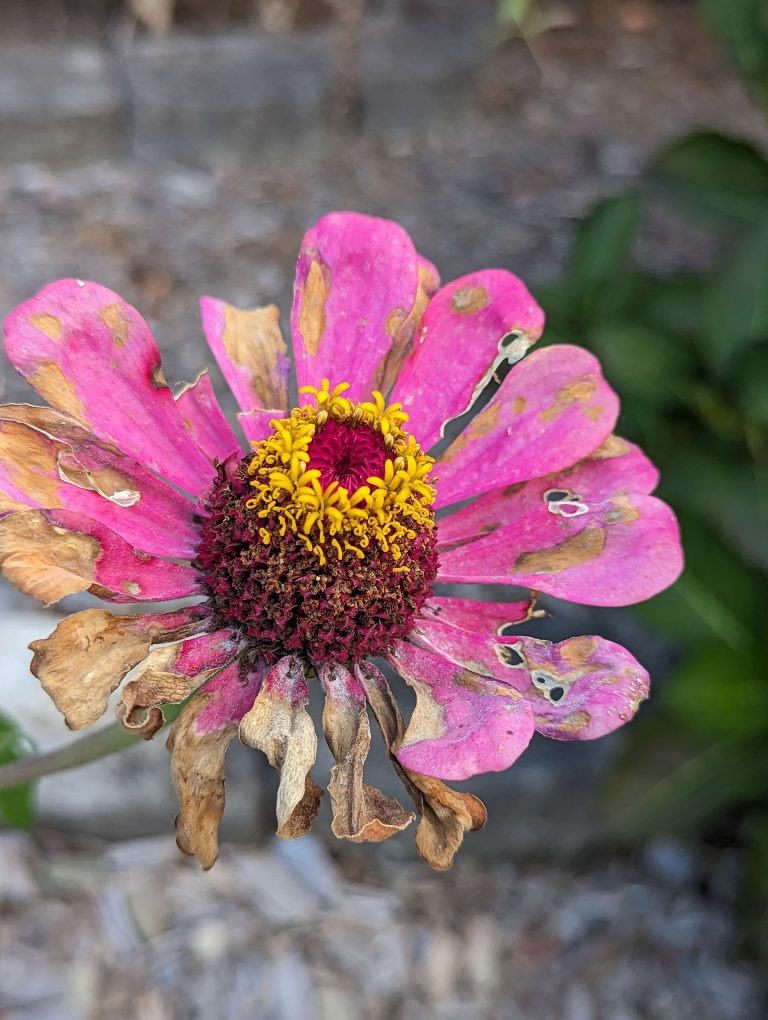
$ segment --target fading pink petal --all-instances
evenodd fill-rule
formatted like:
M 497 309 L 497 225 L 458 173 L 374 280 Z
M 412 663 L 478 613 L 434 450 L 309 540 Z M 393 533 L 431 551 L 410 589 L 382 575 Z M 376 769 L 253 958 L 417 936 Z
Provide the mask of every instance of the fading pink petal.
M 421 615 L 427 619 L 433 618 L 441 622 L 470 630 L 499 634 L 505 627 L 529 620 L 535 611 L 533 599 L 514 602 L 490 602 L 461 598 L 434 596 L 427 599 Z
M 188 384 L 174 397 L 185 427 L 200 448 L 211 462 L 222 462 L 233 453 L 242 453 L 241 445 L 228 423 L 215 396 L 208 372 L 204 369 L 193 384 Z
M 272 408 L 258 409 L 237 414 L 237 418 L 249 443 L 253 444 L 267 438 L 274 430 L 271 422 L 276 419 L 280 420 L 286 418 L 288 412 Z
M 439 481 L 436 506 L 444 506 L 503 485 L 510 485 L 564 469 L 594 451 L 611 432 L 618 414 L 618 399 L 602 377 L 598 360 L 586 350 L 568 345 L 558 345 L 536 351 L 514 366 L 494 397 L 447 450 L 436 466 L 435 474 Z
M 377 370 L 391 350 L 416 301 L 418 282 L 418 264 L 416 252 L 406 232 L 393 222 L 354 213 L 336 212 L 324 216 L 304 237 L 297 262 L 292 321 L 298 386 L 319 386 L 323 378 L 328 378 L 333 386 L 344 381 L 350 383 L 349 397 L 354 400 L 368 399 Z
M 272 305 L 250 310 L 242 310 L 212 297 L 202 297 L 200 303 L 203 329 L 207 340 L 223 374 L 241 408 L 246 412 L 259 407 L 278 405 L 286 409 L 288 402 L 288 385 L 290 364 L 287 347 L 280 332 L 278 309 Z
M 186 431 L 162 372 L 160 354 L 149 328 L 138 312 L 112 291 L 97 284 L 74 280 L 61 280 L 49 285 L 10 314 L 5 323 L 6 349 L 9 360 L 48 403 L 71 416 L 102 439 L 113 444 L 193 494 L 200 495 L 213 479 L 213 468 Z
M 195 733 L 203 735 L 224 729 L 228 726 L 239 723 L 252 707 L 261 687 L 266 672 L 262 664 L 244 673 L 240 661 L 235 661 L 202 686 L 199 693 L 208 695 L 208 701 L 196 717 L 194 724 Z
M 490 269 L 463 276 L 443 287 L 431 300 L 423 317 L 413 352 L 405 363 L 395 386 L 392 399 L 400 402 L 410 417 L 408 427 L 425 450 L 443 438 L 445 424 L 468 410 L 484 389 L 492 375 L 503 361 L 517 362 L 541 335 L 544 323 L 543 313 L 520 280 L 504 270 Z
M 412 636 L 420 645 L 447 658 L 458 666 L 484 672 L 521 692 L 532 708 L 537 732 L 555 739 L 592 739 L 613 731 L 630 720 L 648 694 L 649 675 L 629 652 L 619 645 L 596 636 L 576 637 L 557 643 L 527 637 L 497 638 L 437 622 L 419 621 Z
M 5 405 L 0 408 L 0 513 L 29 507 L 72 511 L 98 521 L 144 552 L 183 559 L 194 557 L 199 541 L 193 503 L 131 458 L 125 456 L 93 438 L 72 420 L 50 409 L 28 405 Z
M 435 778 L 461 780 L 479 773 L 503 770 L 513 763 L 529 743 L 533 732 L 533 717 L 527 702 L 512 688 L 455 665 L 444 658 L 403 642 L 396 642 L 391 659 L 392 664 L 416 692 L 417 704 L 398 752 L 398 759 L 407 768 Z
M 118 603 L 173 600 L 199 594 L 200 576 L 194 568 L 143 553 L 101 523 L 70 512 L 58 510 L 42 510 L 43 516 L 53 526 L 86 535 L 95 540 L 100 548 L 93 570 L 93 582 L 100 590 L 93 592 L 106 600 Z
M 682 552 L 675 515 L 662 501 L 644 494 L 654 489 L 659 474 L 639 449 L 613 436 L 605 445 L 573 468 L 520 485 L 495 490 L 440 522 L 438 548 L 440 555 L 439 580 L 522 585 L 574 602 L 591 605 L 620 606 L 645 600 L 672 584 L 682 570 Z

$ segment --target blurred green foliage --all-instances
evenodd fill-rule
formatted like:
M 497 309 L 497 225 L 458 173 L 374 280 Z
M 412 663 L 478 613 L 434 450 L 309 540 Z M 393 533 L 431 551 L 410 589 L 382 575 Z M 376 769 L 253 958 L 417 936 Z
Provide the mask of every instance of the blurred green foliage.
M 580 225 L 564 279 L 538 293 L 547 312 L 549 340 L 577 339 L 597 353 L 624 403 L 618 431 L 641 444 L 661 470 L 660 495 L 673 505 L 681 521 L 687 568 L 677 585 L 638 609 L 657 630 L 669 635 L 683 650 L 683 659 L 657 697 L 657 710 L 635 724 L 631 747 L 614 779 L 613 802 L 622 804 L 623 828 L 639 834 L 702 826 L 730 811 L 751 840 L 750 884 L 754 903 L 768 904 L 768 660 L 764 652 L 768 618 L 768 179 L 768 162 L 751 146 L 705 131 L 677 141 L 655 158 L 636 190 L 601 201 Z M 691 261 L 708 266 L 698 272 L 659 273 L 641 259 L 643 232 L 659 230 L 672 215 L 702 246 Z
M 32 785 L 28 784 L 7 790 L 0 791 L 0 821 L 17 828 L 28 828 L 34 820 L 34 794 Z M 0 766 L 13 762 L 32 753 L 34 749 L 29 739 L 9 717 L 0 711 Z
M 751 86 L 756 98 L 768 112 L 768 4 L 763 0 L 699 0 L 699 9 L 703 20 L 720 40 L 732 61 Z

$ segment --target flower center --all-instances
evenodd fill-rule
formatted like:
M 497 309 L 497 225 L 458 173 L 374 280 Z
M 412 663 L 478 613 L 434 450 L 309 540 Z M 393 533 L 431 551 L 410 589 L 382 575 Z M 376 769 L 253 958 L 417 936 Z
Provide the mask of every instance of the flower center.
M 403 428 L 407 416 L 398 404 L 387 407 L 381 394 L 374 392 L 371 401 L 355 404 L 343 395 L 346 383 L 331 389 L 326 379 L 319 389 L 305 387 L 315 404 L 292 409 L 289 417 L 272 421 L 273 433 L 256 444 L 253 456 L 221 466 L 218 480 L 203 502 L 208 514 L 204 522 L 198 560 L 215 615 L 221 625 L 236 627 L 262 653 L 298 652 L 313 661 L 351 661 L 385 652 L 394 639 L 406 636 L 431 589 L 438 569 L 432 505 L 437 494 L 428 477 L 434 463 Z

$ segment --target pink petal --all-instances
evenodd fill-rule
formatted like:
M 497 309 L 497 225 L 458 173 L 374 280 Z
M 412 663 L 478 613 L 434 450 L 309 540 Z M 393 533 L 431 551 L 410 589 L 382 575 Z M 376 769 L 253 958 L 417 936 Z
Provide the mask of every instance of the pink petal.
M 567 345 L 558 345 L 535 351 L 512 369 L 493 398 L 446 451 L 434 471 L 439 483 L 436 506 L 444 506 L 502 485 L 509 485 L 564 469 L 595 450 L 610 434 L 618 414 L 618 399 L 602 377 L 598 360 L 584 349 Z
M 445 424 L 468 410 L 486 386 L 492 375 L 503 361 L 517 362 L 541 335 L 544 324 L 543 313 L 520 280 L 504 270 L 491 269 L 467 275 L 446 285 L 431 300 L 423 317 L 413 352 L 404 364 L 391 398 L 402 403 L 410 418 L 408 427 L 425 450 L 443 438 Z
M 280 420 L 286 418 L 287 411 L 269 408 L 267 409 L 256 409 L 248 412 L 238 413 L 237 418 L 249 443 L 253 444 L 267 438 L 274 430 L 271 422 L 276 419 Z
M 407 768 L 435 778 L 461 780 L 479 773 L 503 770 L 513 763 L 529 743 L 533 732 L 533 716 L 525 700 L 512 688 L 452 664 L 445 659 L 403 642 L 397 642 L 390 661 L 416 692 L 417 704 L 397 756 L 401 763 Z
M 209 701 L 197 716 L 193 725 L 194 731 L 199 735 L 209 734 L 240 722 L 252 707 L 263 681 L 265 670 L 263 666 L 259 666 L 244 674 L 240 661 L 235 661 L 202 686 L 199 693 L 209 695 Z
M 134 547 L 102 524 L 77 514 L 59 510 L 43 510 L 43 515 L 53 526 L 86 535 L 96 540 L 101 549 L 94 566 L 94 583 L 104 590 L 96 593 L 107 601 L 122 603 L 171 600 L 199 594 L 199 573 L 190 566 L 182 565 L 137 551 Z
M 288 403 L 288 384 L 290 364 L 285 343 L 280 332 L 278 309 L 272 305 L 250 310 L 242 310 L 212 297 L 202 297 L 200 303 L 203 329 L 207 340 L 225 378 L 242 409 L 248 411 L 260 407 L 277 405 L 286 408 Z
M 51 284 L 13 311 L 5 323 L 7 356 L 16 368 L 48 403 L 64 412 L 95 433 L 195 495 L 201 495 L 213 479 L 213 468 L 185 429 L 162 372 L 160 354 L 148 326 L 135 310 L 107 287 L 75 280 L 62 280 Z
M 646 495 L 656 484 L 658 473 L 639 449 L 614 437 L 606 446 L 571 469 L 515 487 L 494 490 L 467 507 L 442 520 L 439 525 L 440 581 L 514 584 L 528 587 L 581 604 L 615 606 L 646 600 L 673 583 L 682 568 L 682 552 L 677 524 L 672 510 L 659 500 Z
M 593 636 L 576 637 L 557 643 L 526 637 L 499 639 L 440 623 L 419 621 L 413 635 L 424 647 L 445 657 L 458 666 L 482 671 L 520 691 L 529 703 L 534 715 L 536 732 L 555 739 L 591 739 L 605 735 L 629 721 L 648 694 L 649 678 L 647 673 L 627 650 L 612 642 Z
M 460 598 L 434 596 L 427 599 L 421 615 L 427 619 L 435 619 L 447 624 L 472 630 L 500 634 L 504 627 L 529 620 L 534 610 L 534 600 L 511 602 L 489 602 Z
M 21 405 L 0 406 L 0 511 L 17 510 L 26 507 L 66 510 L 81 514 L 105 525 L 141 551 L 170 557 L 191 558 L 195 556 L 199 538 L 194 518 L 194 504 L 132 459 L 97 441 L 70 419 L 50 409 Z
M 193 384 L 188 384 L 174 397 L 185 427 L 200 448 L 211 462 L 222 462 L 233 453 L 242 453 L 241 445 L 228 423 L 215 396 L 208 372 L 204 369 Z
M 319 386 L 323 378 L 329 378 L 332 386 L 342 382 L 350 383 L 349 397 L 354 400 L 368 399 L 377 368 L 386 358 L 416 301 L 418 281 L 418 261 L 412 242 L 405 231 L 395 223 L 354 213 L 337 212 L 326 215 L 304 236 L 297 263 L 292 320 L 298 386 Z

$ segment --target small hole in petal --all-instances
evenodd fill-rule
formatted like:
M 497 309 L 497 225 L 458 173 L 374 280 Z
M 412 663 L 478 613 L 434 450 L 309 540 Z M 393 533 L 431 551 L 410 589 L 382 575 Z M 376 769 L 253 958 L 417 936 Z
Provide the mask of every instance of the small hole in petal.
M 574 495 L 567 490 L 551 489 L 544 493 L 543 497 L 546 502 L 560 502 L 570 498 L 574 498 Z
M 495 647 L 498 658 L 505 665 L 511 667 L 516 667 L 523 664 L 523 659 L 519 652 L 512 646 L 506 645 L 496 645 Z
M 550 700 L 556 703 L 560 701 L 563 697 L 565 693 L 565 689 L 563 687 L 555 686 L 550 689 L 548 693 Z

